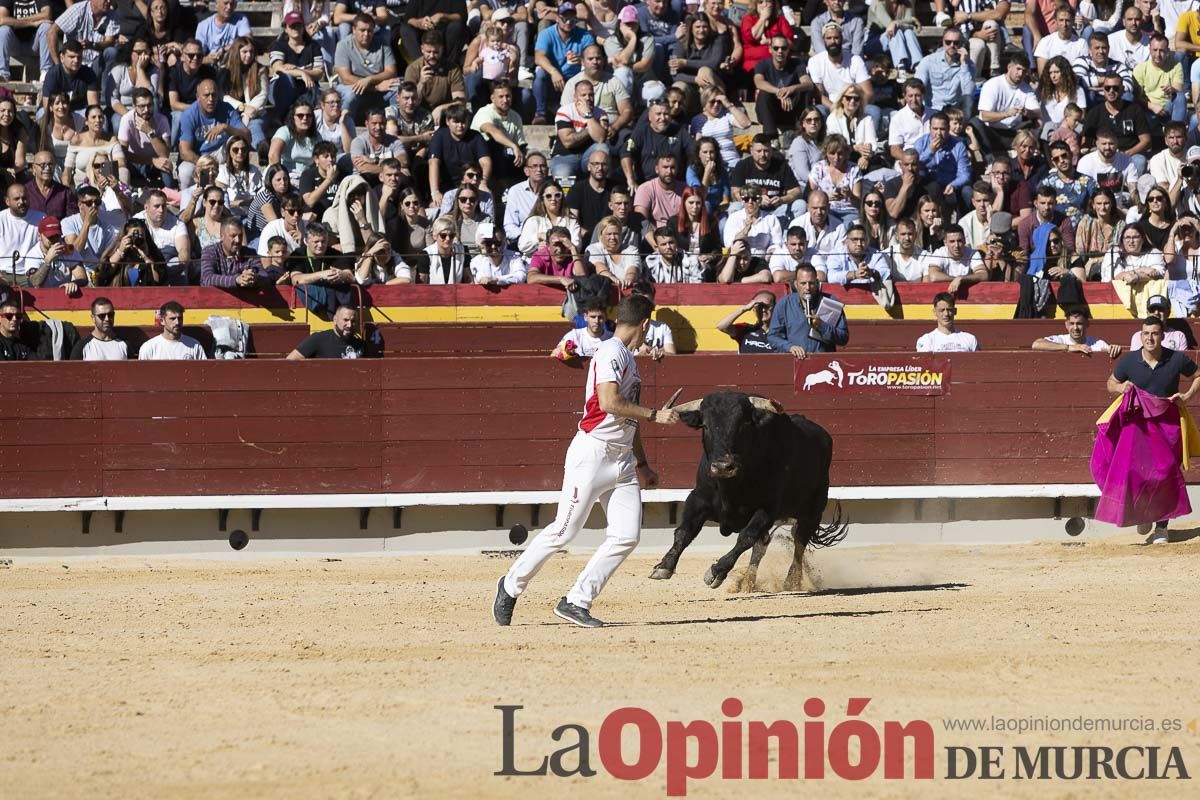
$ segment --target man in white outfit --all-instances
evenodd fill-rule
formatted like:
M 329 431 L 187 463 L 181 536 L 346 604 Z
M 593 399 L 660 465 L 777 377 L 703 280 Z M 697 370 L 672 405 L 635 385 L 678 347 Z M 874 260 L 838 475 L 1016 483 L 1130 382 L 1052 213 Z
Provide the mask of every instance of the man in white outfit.
M 669 407 L 655 410 L 638 404 L 642 382 L 632 353 L 640 347 L 648 333 L 653 305 L 649 298 L 633 294 L 621 300 L 616 309 L 616 328 L 612 337 L 601 344 L 589 366 L 586 385 L 584 414 L 566 457 L 562 493 L 555 520 L 538 534 L 497 585 L 492 614 L 499 625 L 509 626 L 518 596 L 551 557 L 562 550 L 576 537 L 597 500 L 603 505 L 608 524 L 606 538 L 584 568 L 570 592 L 559 600 L 553 612 L 559 617 L 581 627 L 599 627 L 604 624 L 589 614 L 593 601 L 640 539 L 641 501 L 638 470 L 649 489 L 657 485 L 659 476 L 648 466 L 638 427 L 640 419 L 665 424 L 677 424 L 680 416 Z

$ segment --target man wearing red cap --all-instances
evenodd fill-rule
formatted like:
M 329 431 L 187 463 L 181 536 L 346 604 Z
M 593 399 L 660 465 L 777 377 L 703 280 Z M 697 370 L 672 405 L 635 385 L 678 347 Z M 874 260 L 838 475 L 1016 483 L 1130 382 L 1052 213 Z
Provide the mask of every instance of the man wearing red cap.
M 82 264 L 74 258 L 73 250 L 65 243 L 59 218 L 47 215 L 38 222 L 38 242 L 21 255 L 19 272 L 24 272 L 29 287 L 49 287 L 63 286 L 67 297 L 80 296 L 82 287 L 88 285 L 88 276 Z

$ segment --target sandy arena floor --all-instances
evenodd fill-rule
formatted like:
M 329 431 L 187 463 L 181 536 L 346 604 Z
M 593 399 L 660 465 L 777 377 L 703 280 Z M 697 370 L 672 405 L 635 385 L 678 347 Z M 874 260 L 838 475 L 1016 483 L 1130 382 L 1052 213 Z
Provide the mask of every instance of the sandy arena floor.
M 894 796 L 1195 796 L 1200 764 L 1200 738 L 1185 727 L 1200 715 L 1196 684 L 1200 539 L 1161 548 L 1133 546 L 1133 535 L 1077 546 L 843 548 L 817 554 L 821 593 L 737 596 L 703 587 L 700 578 L 713 553 L 688 552 L 672 582 L 646 579 L 658 553 L 639 551 L 612 581 L 594 611 L 614 626 L 585 632 L 552 617 L 550 605 L 569 586 L 585 557 L 575 554 L 552 561 L 519 603 L 514 627 L 501 630 L 489 617 L 494 582 L 509 562 L 484 556 L 195 560 L 134 558 L 15 564 L 0 570 L 3 645 L 0 684 L 0 797 L 71 797 L 665 797 L 665 767 L 641 782 L 618 781 L 604 772 L 596 752 L 601 721 L 619 706 L 641 706 L 666 720 L 722 722 L 721 701 L 733 695 L 746 705 L 741 720 L 805 720 L 804 699 L 823 698 L 827 732 L 844 718 L 847 697 L 872 697 L 865 720 L 929 720 L 936 736 L 936 781 L 845 780 L 832 776 L 809 783 L 711 779 L 689 782 L 689 797 L 781 796 L 816 790 L 835 797 Z M 1158 745 L 1179 747 L 1193 781 L 946 781 L 948 745 Z M 589 729 L 593 778 L 495 777 L 503 762 L 499 704 L 517 704 L 516 764 L 527 769 L 559 746 L 549 736 L 556 726 L 575 722 Z M 1079 717 L 1179 719 L 1185 730 L 1172 732 L 1038 733 L 948 732 L 942 720 L 954 717 Z M 763 563 L 766 582 L 780 579 L 785 562 L 778 549 Z

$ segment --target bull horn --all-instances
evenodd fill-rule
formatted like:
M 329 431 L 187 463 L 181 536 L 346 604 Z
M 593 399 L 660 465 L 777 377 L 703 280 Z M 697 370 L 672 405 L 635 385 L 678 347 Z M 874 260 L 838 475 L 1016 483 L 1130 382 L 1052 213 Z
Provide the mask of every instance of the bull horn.
M 673 410 L 679 413 L 694 412 L 699 410 L 703 399 L 697 399 L 683 404 L 671 407 Z
M 775 413 L 783 413 L 784 409 L 778 402 L 764 397 L 754 396 L 750 396 L 749 400 L 754 408 Z

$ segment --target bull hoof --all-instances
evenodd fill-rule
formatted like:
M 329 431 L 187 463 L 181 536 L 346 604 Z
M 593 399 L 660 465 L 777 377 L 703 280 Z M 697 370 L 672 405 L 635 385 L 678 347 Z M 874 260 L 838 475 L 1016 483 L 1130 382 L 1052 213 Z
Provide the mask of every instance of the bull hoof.
M 709 587 L 715 589 L 719 587 L 723 582 L 725 578 L 724 574 L 719 577 L 711 566 L 706 572 L 703 579 L 705 584 Z
M 675 570 L 660 567 L 656 567 L 651 573 L 649 577 L 656 580 L 663 580 L 672 579 Z

